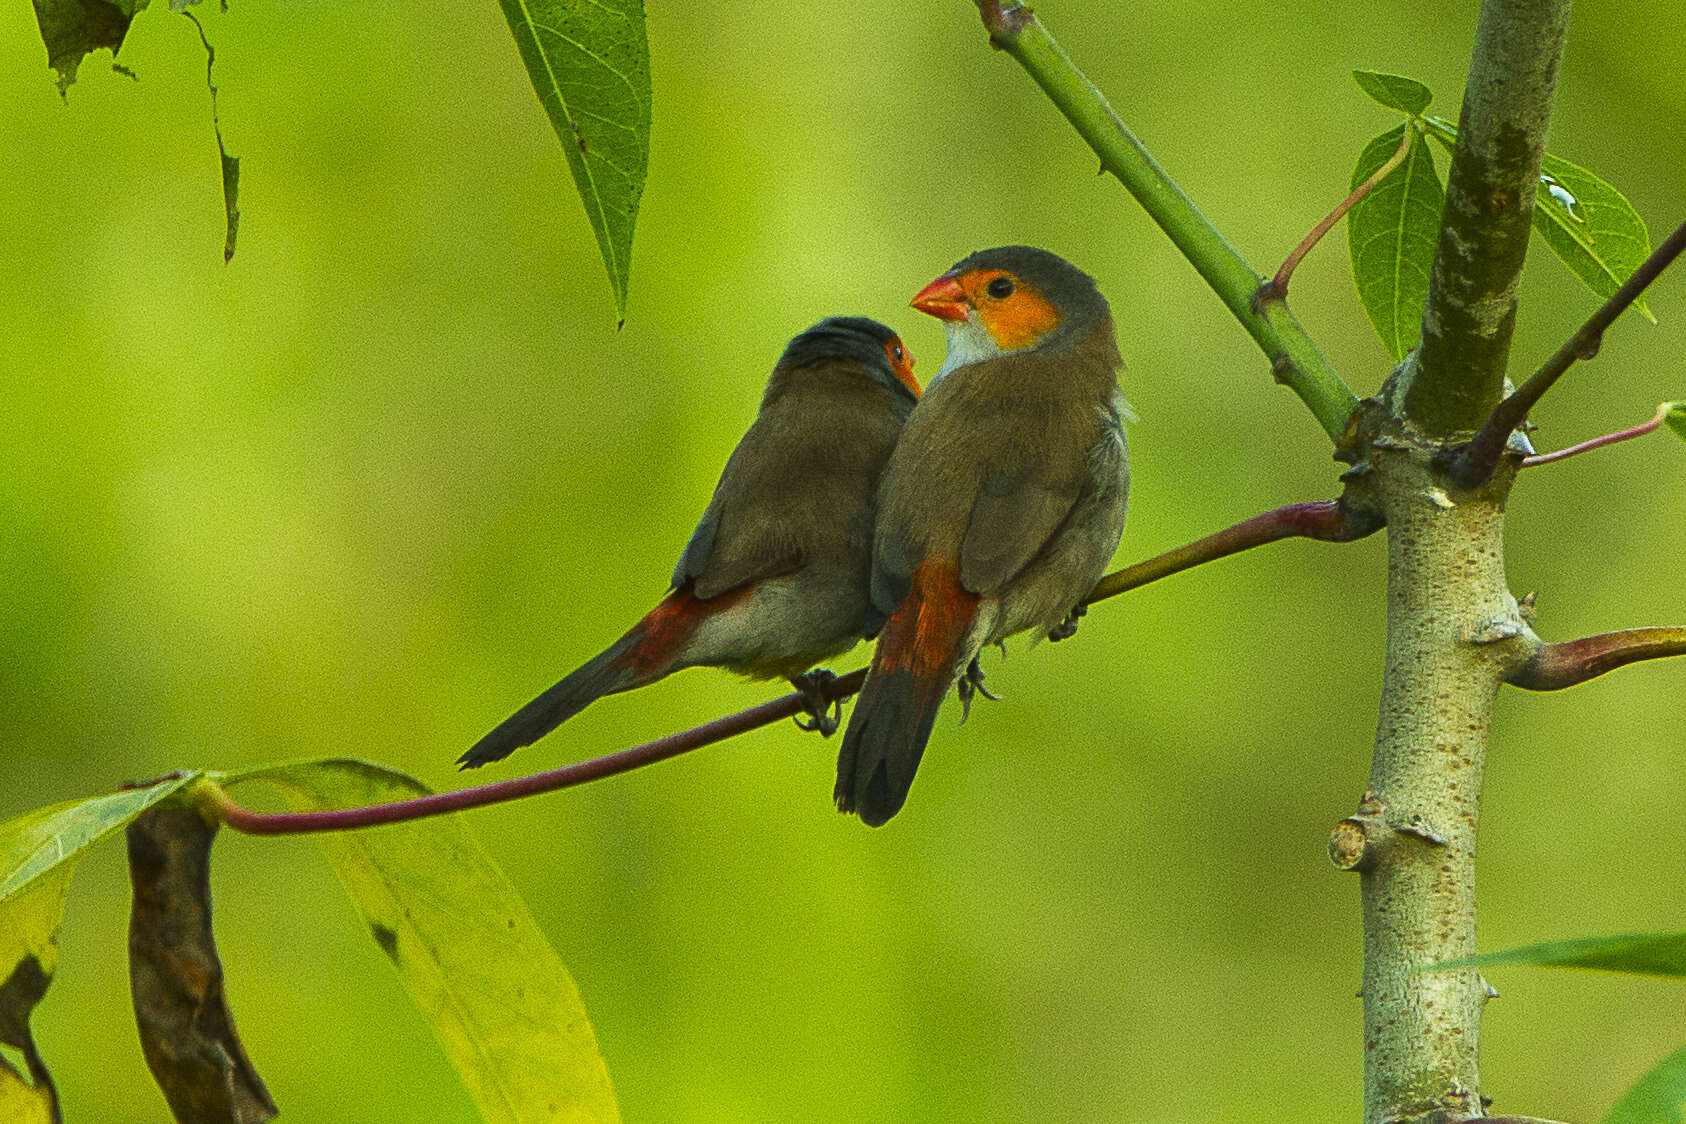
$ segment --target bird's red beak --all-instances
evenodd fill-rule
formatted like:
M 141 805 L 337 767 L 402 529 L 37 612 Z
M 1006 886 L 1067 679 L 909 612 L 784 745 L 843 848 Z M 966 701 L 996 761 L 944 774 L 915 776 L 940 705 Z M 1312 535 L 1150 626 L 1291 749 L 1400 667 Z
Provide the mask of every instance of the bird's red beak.
M 968 318 L 969 304 L 965 292 L 952 272 L 940 276 L 922 289 L 910 303 L 911 307 L 940 319 L 952 321 L 964 321 Z

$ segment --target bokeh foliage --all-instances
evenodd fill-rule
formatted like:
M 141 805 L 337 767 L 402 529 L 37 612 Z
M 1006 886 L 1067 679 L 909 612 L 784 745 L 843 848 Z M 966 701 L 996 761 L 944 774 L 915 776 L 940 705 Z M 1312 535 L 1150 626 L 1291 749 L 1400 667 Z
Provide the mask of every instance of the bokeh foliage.
M 969 250 L 1009 240 L 1045 243 L 1095 272 L 1120 315 L 1137 482 L 1121 560 L 1143 557 L 1275 504 L 1336 494 L 1326 443 L 1297 400 L 1272 386 L 1251 344 L 1012 64 L 988 51 L 970 5 L 649 6 L 656 112 L 627 327 L 616 335 L 595 241 L 498 10 L 299 6 L 209 13 L 225 139 L 243 157 L 241 252 L 227 269 L 201 47 L 191 24 L 149 10 L 122 49 L 138 84 L 87 63 L 61 107 L 27 6 L 0 27 L 7 249 L 0 257 L 0 443 L 2 816 L 170 770 L 350 752 L 450 785 L 453 757 L 512 707 L 599 647 L 654 600 L 785 338 L 828 313 L 875 314 L 902 329 L 926 374 L 941 360 L 941 333 L 903 307 L 917 287 Z M 878 833 L 829 811 L 831 744 L 778 728 L 633 776 L 471 819 L 577 978 L 628 1120 L 1318 1120 L 1354 1114 L 1359 1096 L 1357 889 L 1327 868 L 1323 841 L 1363 788 L 1381 656 L 1380 539 L 1345 547 L 1284 543 L 1097 607 L 1077 640 L 989 665 L 1006 698 L 960 729 L 943 717 L 907 813 Z M 1057 1 L 1039 12 L 1169 169 L 1261 270 L 1271 266 L 1345 190 L 1354 152 L 1387 121 L 1349 79 L 1355 67 L 1416 75 L 1453 115 L 1474 13 L 1420 4 L 1277 5 L 1237 32 L 1232 7 Z M 1502 697 L 1483 822 L 1482 944 L 1493 949 L 1577 934 L 1681 928 L 1685 761 L 1678 723 L 1686 666 L 1665 661 L 1554 697 Z M 223 838 L 217 856 L 218 935 L 244 1040 L 290 1121 L 474 1120 L 472 1105 L 309 842 Z M 1539 471 L 1512 500 L 1512 576 L 1547 639 L 1686 618 L 1681 445 L 1655 437 Z M 1686 1032 L 1671 984 L 1497 968 L 1482 1044 L 1495 1107 L 1593 1119 Z M 1674 78 L 1686 13 L 1625 2 L 1577 13 L 1551 149 L 1619 185 L 1656 229 L 1686 213 L 1677 156 L 1686 134 L 1686 95 Z M 77 872 L 52 990 L 32 1022 L 68 1102 L 92 1120 L 160 1120 L 124 1009 L 121 856 L 96 853 Z M 1681 392 L 1686 280 L 1667 275 L 1649 296 L 1660 326 L 1624 321 L 1535 417 L 1541 449 L 1634 423 Z M 762 699 L 766 691 L 696 671 L 593 709 L 511 768 L 585 757 Z M 1293 306 L 1361 392 L 1376 387 L 1390 362 L 1359 310 L 1339 247 L 1325 245 L 1296 275 Z M 1597 300 L 1535 247 L 1514 348 L 1523 371 L 1552 349 Z

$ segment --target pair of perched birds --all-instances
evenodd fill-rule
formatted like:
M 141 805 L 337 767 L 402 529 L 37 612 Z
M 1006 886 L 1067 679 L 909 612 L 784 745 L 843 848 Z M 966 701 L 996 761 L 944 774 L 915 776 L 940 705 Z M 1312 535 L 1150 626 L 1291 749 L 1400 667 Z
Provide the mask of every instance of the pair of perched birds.
M 877 649 L 842 742 L 834 797 L 838 807 L 877 827 L 902 808 L 941 703 L 954 685 L 966 706 L 983 678 L 976 659 L 982 647 L 1031 628 L 1059 639 L 1072 633 L 1084 599 L 1117 547 L 1124 523 L 1129 472 L 1116 372 L 1121 366 L 1110 309 L 1090 277 L 1054 253 L 1012 245 L 975 253 L 922 289 L 910 304 L 944 322 L 949 354 L 922 396 L 911 357 L 893 331 L 872 319 L 828 318 L 792 340 L 771 375 L 756 419 L 738 445 L 673 573 L 671 593 L 620 639 L 495 728 L 460 758 L 464 768 L 495 761 L 543 736 L 599 697 L 645 685 L 687 666 L 719 666 L 757 678 L 786 677 L 808 694 L 817 725 L 826 725 L 824 701 L 808 669 L 876 634 Z

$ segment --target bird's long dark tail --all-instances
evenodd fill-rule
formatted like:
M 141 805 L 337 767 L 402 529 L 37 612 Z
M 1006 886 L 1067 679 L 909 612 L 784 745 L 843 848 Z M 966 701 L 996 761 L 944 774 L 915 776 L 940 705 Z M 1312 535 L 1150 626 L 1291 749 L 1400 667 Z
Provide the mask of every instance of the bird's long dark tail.
M 504 758 L 515 750 L 533 743 L 601 697 L 647 685 L 678 669 L 683 652 L 704 617 L 714 609 L 724 607 L 718 599 L 705 602 L 694 597 L 687 588 L 674 591 L 612 645 L 542 693 L 494 728 L 457 760 L 461 768 L 475 768 Z
M 955 562 L 925 562 L 914 572 L 911 593 L 886 623 L 876 646 L 871 672 L 853 710 L 840 752 L 834 798 L 840 811 L 857 813 L 868 826 L 881 826 L 904 805 L 937 714 L 964 658 L 964 640 L 977 614 L 978 598 L 962 588 Z

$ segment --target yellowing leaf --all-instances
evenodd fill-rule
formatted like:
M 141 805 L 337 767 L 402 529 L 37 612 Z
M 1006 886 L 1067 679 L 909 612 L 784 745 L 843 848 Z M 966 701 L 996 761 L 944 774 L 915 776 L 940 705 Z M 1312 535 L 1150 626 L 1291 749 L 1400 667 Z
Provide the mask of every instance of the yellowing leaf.
M 529 1124 L 534 1121 L 604 1124 L 620 1120 L 606 1068 L 573 980 L 520 898 L 459 817 L 443 816 L 413 822 L 316 836 L 373 937 L 395 967 L 485 1117 L 491 1124 Z M 325 760 L 259 770 L 228 779 L 228 784 L 260 779 L 278 786 L 297 810 L 341 808 L 406 799 L 428 791 L 409 776 L 361 761 Z

